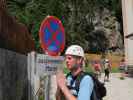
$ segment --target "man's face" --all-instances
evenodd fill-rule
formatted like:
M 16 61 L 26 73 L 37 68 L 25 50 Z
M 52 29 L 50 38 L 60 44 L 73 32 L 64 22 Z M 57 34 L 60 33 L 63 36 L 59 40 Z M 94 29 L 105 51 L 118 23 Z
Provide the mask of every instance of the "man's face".
M 66 55 L 66 64 L 68 69 L 71 70 L 75 67 L 77 67 L 76 64 L 77 66 L 79 62 L 80 61 L 73 56 L 71 55 Z

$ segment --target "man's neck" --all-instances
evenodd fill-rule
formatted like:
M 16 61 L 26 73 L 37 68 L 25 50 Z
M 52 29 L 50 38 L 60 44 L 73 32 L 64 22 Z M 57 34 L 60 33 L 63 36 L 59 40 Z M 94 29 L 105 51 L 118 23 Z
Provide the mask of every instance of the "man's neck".
M 73 76 L 77 76 L 82 70 L 80 67 L 79 68 L 72 71 L 72 74 Z

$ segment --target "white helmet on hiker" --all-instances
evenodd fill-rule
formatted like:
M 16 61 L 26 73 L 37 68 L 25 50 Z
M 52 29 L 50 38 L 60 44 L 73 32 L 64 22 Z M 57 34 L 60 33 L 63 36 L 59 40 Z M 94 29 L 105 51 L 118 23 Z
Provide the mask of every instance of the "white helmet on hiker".
M 72 46 L 68 47 L 65 53 L 65 55 L 70 55 L 79 56 L 84 58 L 84 51 L 82 47 L 78 45 L 70 45 Z
M 109 60 L 107 59 L 104 60 L 107 62 L 109 62 Z

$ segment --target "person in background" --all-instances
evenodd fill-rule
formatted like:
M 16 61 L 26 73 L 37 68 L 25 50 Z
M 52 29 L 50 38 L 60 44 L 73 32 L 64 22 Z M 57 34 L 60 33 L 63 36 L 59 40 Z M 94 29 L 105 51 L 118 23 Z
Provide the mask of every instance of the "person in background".
M 123 79 L 126 72 L 127 67 L 126 64 L 124 57 L 123 60 L 122 58 L 119 65 L 119 69 L 121 73 L 121 77 L 123 77 Z
M 95 60 L 93 64 L 93 66 L 94 72 L 97 78 L 101 76 L 101 65 L 99 61 Z
M 76 81 L 74 81 L 78 78 L 79 78 L 80 75 L 83 71 L 84 56 L 84 52 L 82 48 L 78 45 L 73 45 L 69 47 L 68 47 L 65 53 L 65 59 L 67 67 L 67 69 L 71 72 L 66 76 L 68 77 L 65 77 L 63 72 L 58 72 L 56 77 L 57 83 L 57 87 L 58 87 L 57 89 L 56 100 L 90 100 L 91 98 L 91 96 L 93 89 L 94 86 L 92 78 L 88 75 L 83 77 L 83 78 L 80 83 L 79 90 L 78 92 L 76 88 L 75 89 Z
M 104 70 L 105 74 L 104 78 L 104 82 L 107 81 L 109 81 L 109 75 L 111 71 L 111 65 L 108 59 L 105 59 L 104 66 Z

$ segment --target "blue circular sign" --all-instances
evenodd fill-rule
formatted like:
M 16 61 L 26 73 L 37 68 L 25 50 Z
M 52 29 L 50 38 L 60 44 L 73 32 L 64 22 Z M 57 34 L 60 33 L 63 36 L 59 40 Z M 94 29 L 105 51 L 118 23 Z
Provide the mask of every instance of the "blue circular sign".
M 65 42 L 65 35 L 64 28 L 60 20 L 57 18 L 53 16 L 49 16 L 45 18 L 41 24 L 40 31 L 39 30 L 39 35 L 41 43 L 41 46 L 45 53 L 48 53 L 48 55 L 55 56 L 59 55 L 59 53 L 60 53 L 64 50 Z

